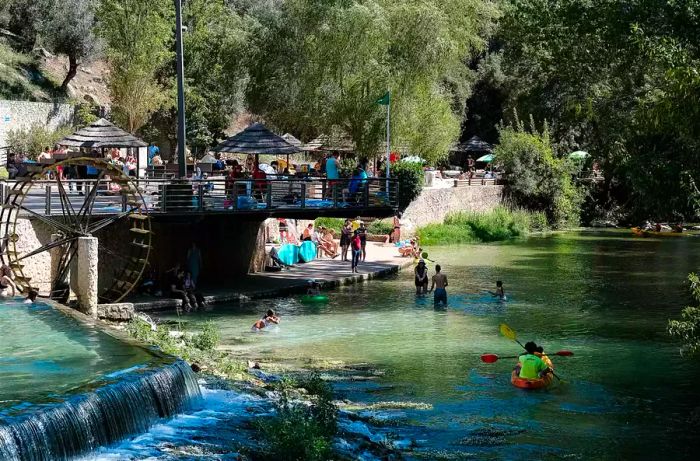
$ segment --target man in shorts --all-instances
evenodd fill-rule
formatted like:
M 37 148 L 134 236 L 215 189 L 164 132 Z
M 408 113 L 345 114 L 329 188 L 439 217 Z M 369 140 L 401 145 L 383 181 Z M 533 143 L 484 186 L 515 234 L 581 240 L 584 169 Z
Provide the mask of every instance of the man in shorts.
M 441 265 L 435 265 L 436 273 L 432 278 L 432 284 L 430 290 L 431 293 L 434 289 L 434 303 L 435 307 L 442 305 L 447 306 L 447 295 L 446 288 L 448 284 L 447 276 L 441 272 Z

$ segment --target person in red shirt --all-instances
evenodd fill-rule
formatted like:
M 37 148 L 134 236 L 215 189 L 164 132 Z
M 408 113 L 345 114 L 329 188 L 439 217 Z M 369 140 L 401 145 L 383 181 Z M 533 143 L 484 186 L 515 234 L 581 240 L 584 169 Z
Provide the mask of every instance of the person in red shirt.
M 352 254 L 352 261 L 351 265 L 353 273 L 359 273 L 357 268 L 362 255 L 362 247 L 360 235 L 360 231 L 356 230 L 351 238 L 350 242 L 351 246 Z
M 267 189 L 266 173 L 260 169 L 258 164 L 256 162 L 251 178 L 255 180 L 255 187 L 256 191 L 255 195 L 256 199 L 262 200 Z

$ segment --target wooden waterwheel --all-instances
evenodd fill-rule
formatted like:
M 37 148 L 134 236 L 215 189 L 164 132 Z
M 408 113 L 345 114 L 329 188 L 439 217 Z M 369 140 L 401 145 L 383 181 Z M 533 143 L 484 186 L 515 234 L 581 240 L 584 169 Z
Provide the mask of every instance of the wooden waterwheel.
M 73 158 L 47 166 L 30 177 L 16 183 L 6 193 L 0 214 L 0 233 L 2 240 L 0 255 L 2 262 L 11 268 L 16 284 L 24 291 L 35 289 L 41 296 L 64 302 L 69 299 L 71 265 L 76 257 L 79 238 L 89 236 L 98 237 L 99 303 L 118 303 L 135 289 L 147 266 L 152 244 L 153 233 L 147 205 L 135 182 L 118 167 L 105 161 L 91 158 Z M 64 181 L 61 176 L 69 172 L 77 173 L 83 180 Z

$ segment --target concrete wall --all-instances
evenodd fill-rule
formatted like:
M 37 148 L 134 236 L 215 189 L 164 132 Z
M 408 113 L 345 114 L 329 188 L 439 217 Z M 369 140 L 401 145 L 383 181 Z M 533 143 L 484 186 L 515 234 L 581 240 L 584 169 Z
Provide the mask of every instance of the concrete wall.
M 402 235 L 412 235 L 418 227 L 433 223 L 442 223 L 447 214 L 463 211 L 490 211 L 502 203 L 503 186 L 489 185 L 487 186 L 473 186 L 442 188 L 424 188 L 420 195 L 404 211 L 402 221 Z
M 0 147 L 7 147 L 7 135 L 9 131 L 13 130 L 30 128 L 35 125 L 40 125 L 46 127 L 47 129 L 54 130 L 60 126 L 73 121 L 75 109 L 73 105 L 67 104 L 44 103 L 38 102 L 16 101 L 0 100 Z

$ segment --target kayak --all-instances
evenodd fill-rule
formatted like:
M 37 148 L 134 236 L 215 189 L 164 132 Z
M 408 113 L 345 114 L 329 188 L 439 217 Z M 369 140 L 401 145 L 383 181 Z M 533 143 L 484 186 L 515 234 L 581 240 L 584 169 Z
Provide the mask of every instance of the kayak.
M 652 231 L 648 230 L 644 230 L 638 227 L 634 227 L 630 229 L 635 235 L 643 237 L 680 237 L 690 235 L 690 234 L 678 232 L 669 231 L 663 232 Z
M 327 296 L 325 295 L 305 295 L 301 296 L 300 301 L 305 304 L 312 304 L 327 303 L 329 300 Z
M 303 241 L 299 247 L 299 256 L 300 262 L 310 262 L 316 258 L 317 250 L 315 243 L 308 241 Z
M 289 265 L 293 265 L 299 263 L 299 248 L 297 245 L 289 244 L 284 244 L 278 251 L 278 255 L 284 264 Z
M 511 383 L 516 387 L 529 390 L 534 389 L 540 389 L 548 387 L 552 383 L 553 379 L 552 373 L 547 373 L 543 378 L 534 379 L 520 378 L 514 369 L 511 375 Z

